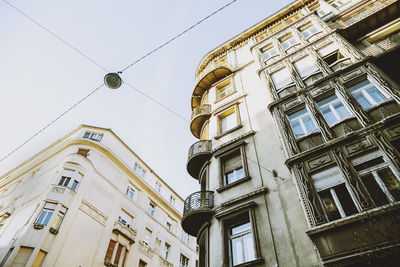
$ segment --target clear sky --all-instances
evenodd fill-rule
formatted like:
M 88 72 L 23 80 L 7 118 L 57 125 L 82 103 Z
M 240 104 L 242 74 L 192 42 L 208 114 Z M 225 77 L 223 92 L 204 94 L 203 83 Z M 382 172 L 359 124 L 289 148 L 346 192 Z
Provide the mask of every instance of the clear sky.
M 2 158 L 102 83 L 106 72 L 0 0 L 0 75 L 1 79 L 0 116 L 1 129 L 0 148 L 0 158 Z M 7 0 L 28 15 L 110 71 L 118 71 L 175 35 L 184 30 L 232 0 L 151 0 L 146 1 L 120 0 L 116 1 L 94 0 L 79 1 L 27 0 Z M 11 169 L 82 124 L 110 128 L 177 192 L 183 197 L 199 189 L 198 182 L 186 173 L 187 151 L 196 140 L 190 132 L 188 122 L 175 116 L 126 85 L 122 85 L 117 91 L 103 87 L 0 164 L 0 175 Z M 190 98 L 194 85 L 194 74 L 199 62 L 207 52 L 285 6 L 292 1 L 252 0 L 239 0 L 183 36 L 124 72 L 121 76 L 128 82 L 188 120 L 191 114 Z

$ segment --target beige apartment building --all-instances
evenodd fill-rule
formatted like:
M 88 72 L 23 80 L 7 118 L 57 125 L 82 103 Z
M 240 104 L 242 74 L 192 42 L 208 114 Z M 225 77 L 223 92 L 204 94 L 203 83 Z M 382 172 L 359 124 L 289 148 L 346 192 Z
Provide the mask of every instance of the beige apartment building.
M 190 147 L 187 164 L 188 173 L 200 183 L 200 191 L 192 193 L 185 201 L 182 225 L 184 230 L 196 237 L 199 248 L 199 266 L 220 267 L 266 266 L 270 267 L 317 266 L 400 266 L 400 21 L 400 2 L 393 0 L 303 0 L 295 1 L 206 54 L 198 66 L 191 101 L 192 115 L 190 130 L 199 141 Z
M 0 179 L 0 266 L 31 266 L 84 267 L 89 266 L 194 267 L 198 265 L 195 239 L 183 231 L 180 223 L 183 209 L 183 199 L 172 189 L 120 139 L 109 129 L 87 126 L 81 126 L 4 175 Z

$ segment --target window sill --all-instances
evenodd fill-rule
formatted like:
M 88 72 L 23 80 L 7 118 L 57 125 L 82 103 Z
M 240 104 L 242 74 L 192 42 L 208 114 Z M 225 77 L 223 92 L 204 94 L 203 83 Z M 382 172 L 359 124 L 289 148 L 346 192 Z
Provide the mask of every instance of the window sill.
M 331 125 L 328 126 L 331 128 L 332 128 L 347 121 L 354 119 L 356 119 L 356 118 L 355 116 L 351 116 L 346 118 L 345 118 L 341 120 L 337 121 Z
M 225 132 L 222 133 L 215 136 L 214 135 L 214 139 L 218 139 L 226 135 L 235 131 L 236 130 L 241 128 L 242 127 L 244 126 L 241 124 L 239 125 L 234 127 L 230 129 Z
M 59 230 L 52 227 L 49 229 L 49 232 L 55 235 L 58 234 Z
M 313 136 L 319 134 L 320 134 L 320 132 L 316 130 L 312 131 L 314 132 L 309 133 L 306 135 L 296 138 L 296 142 L 298 142 Z
M 394 99 L 390 98 L 382 102 L 374 104 L 374 105 L 368 108 L 364 108 L 362 107 L 367 113 L 373 110 L 391 102 L 395 102 Z
M 216 189 L 217 192 L 219 193 L 224 191 L 235 186 L 245 182 L 251 179 L 250 175 L 245 177 L 240 179 L 234 182 L 223 186 Z
M 233 266 L 235 267 L 241 267 L 254 266 L 264 263 L 264 262 L 263 258 L 258 258 L 256 259 L 251 261 L 236 265 Z

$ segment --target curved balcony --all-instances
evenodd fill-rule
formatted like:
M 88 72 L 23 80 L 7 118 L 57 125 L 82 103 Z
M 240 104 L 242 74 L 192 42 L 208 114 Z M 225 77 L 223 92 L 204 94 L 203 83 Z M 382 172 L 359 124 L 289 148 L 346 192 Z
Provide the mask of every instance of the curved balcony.
M 206 121 L 210 118 L 211 114 L 211 105 L 205 104 L 199 106 L 194 109 L 191 116 L 191 120 L 190 129 L 192 133 L 196 138 L 200 138 L 200 135 L 202 127 Z
M 218 61 L 216 62 L 212 62 L 206 66 L 206 67 L 196 78 L 196 84 L 192 94 L 192 98 L 191 103 L 192 110 L 201 105 L 201 97 L 214 83 L 232 73 L 233 69 L 230 64 L 224 61 Z
M 204 223 L 208 221 L 213 211 L 213 191 L 200 191 L 192 194 L 187 197 L 184 203 L 184 208 L 182 221 L 181 223 L 184 230 L 189 234 L 193 236 L 196 236 L 198 232 Z
M 193 177 L 198 180 L 199 174 L 199 173 L 205 162 L 211 157 L 212 153 L 212 142 L 209 140 L 202 140 L 195 143 L 190 147 L 188 155 L 187 168 L 188 173 Z

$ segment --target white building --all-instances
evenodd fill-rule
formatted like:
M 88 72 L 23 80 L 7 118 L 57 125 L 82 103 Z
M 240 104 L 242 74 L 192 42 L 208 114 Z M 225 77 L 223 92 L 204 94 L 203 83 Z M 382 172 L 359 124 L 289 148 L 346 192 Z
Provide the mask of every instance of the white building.
M 142 267 L 147 266 L 182 266 L 197 267 L 196 241 L 183 231 L 180 223 L 184 200 L 172 189 L 120 139 L 109 129 L 86 126 L 80 126 L 75 130 L 7 173 L 0 178 L 0 266 L 138 266 Z

